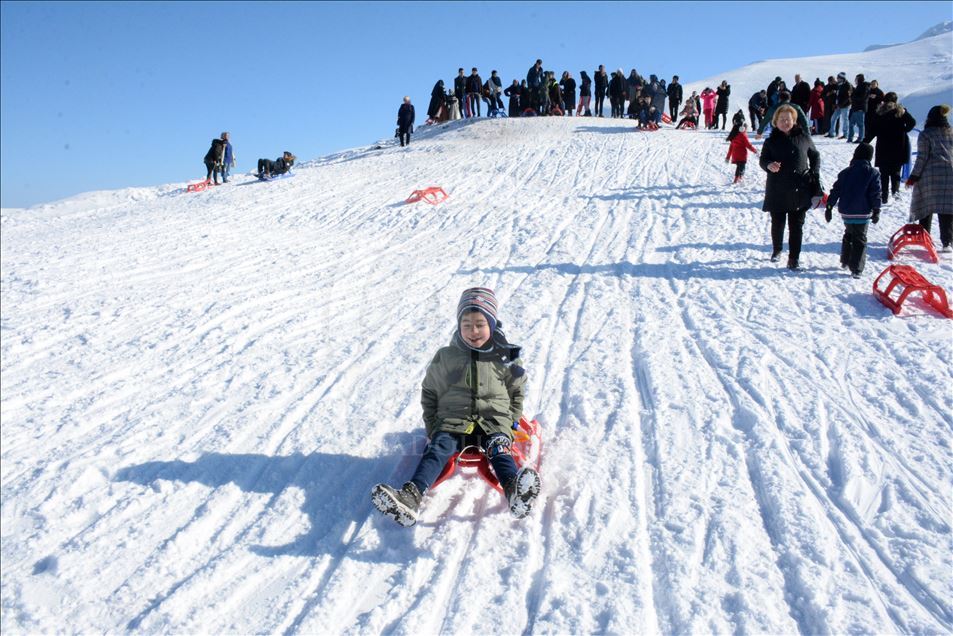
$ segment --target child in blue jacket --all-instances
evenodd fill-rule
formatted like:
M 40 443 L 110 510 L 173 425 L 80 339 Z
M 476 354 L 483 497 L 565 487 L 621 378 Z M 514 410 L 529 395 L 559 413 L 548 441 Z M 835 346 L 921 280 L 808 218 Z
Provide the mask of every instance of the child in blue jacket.
M 834 204 L 838 205 L 838 210 L 845 225 L 840 258 L 841 267 L 850 269 L 853 278 L 859 278 L 863 271 L 866 257 L 867 231 L 869 222 L 876 224 L 879 220 L 881 201 L 881 185 L 879 171 L 870 164 L 875 149 L 869 144 L 861 142 L 856 149 L 849 167 L 841 171 L 832 187 L 826 208 L 825 217 L 827 222 L 832 221 L 832 211 Z

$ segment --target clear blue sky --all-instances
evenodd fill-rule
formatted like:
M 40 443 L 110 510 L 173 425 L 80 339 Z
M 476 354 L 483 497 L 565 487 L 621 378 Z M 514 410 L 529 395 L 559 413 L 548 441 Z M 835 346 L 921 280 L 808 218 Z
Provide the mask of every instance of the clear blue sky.
M 2 6 L 0 204 L 5 207 L 29 206 L 85 191 L 176 182 L 204 177 L 203 157 L 213 137 L 230 130 L 240 172 L 252 169 L 258 157 L 276 158 L 286 148 L 303 160 L 391 136 L 401 96 L 410 94 L 422 122 L 433 84 L 439 77 L 449 83 L 459 67 L 478 67 L 483 77 L 496 68 L 506 84 L 524 75 L 538 56 L 555 71 L 623 67 L 688 81 L 768 58 L 856 52 L 871 44 L 911 41 L 936 23 L 953 18 L 951 2 L 762 3 L 390 2 L 209 2 L 3 2 Z

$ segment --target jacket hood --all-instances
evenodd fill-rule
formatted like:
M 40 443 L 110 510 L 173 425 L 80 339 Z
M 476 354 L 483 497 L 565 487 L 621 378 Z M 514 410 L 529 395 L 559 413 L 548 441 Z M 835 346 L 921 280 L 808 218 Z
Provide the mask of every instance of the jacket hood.
M 897 117 L 902 117 L 905 112 L 905 108 L 901 104 L 894 102 L 883 102 L 876 108 L 876 115 L 884 115 L 891 114 Z
M 483 349 L 475 349 L 469 346 L 460 336 L 459 329 L 455 329 L 451 339 L 451 345 L 469 353 L 479 360 L 498 360 L 505 363 L 511 362 L 519 358 L 521 351 L 521 346 L 509 343 L 501 328 L 502 324 L 498 323 L 487 344 Z

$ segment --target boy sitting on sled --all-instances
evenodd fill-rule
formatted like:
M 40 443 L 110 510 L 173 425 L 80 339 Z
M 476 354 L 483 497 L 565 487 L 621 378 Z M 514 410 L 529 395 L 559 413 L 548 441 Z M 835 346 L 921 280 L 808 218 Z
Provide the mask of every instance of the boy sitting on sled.
M 485 288 L 470 288 L 463 292 L 457 308 L 457 326 L 450 345 L 439 349 L 428 367 L 422 387 L 421 401 L 424 421 L 429 442 L 412 478 L 398 490 L 385 484 L 378 484 L 372 491 L 372 502 L 383 514 L 408 527 L 415 524 L 422 496 L 437 478 L 452 455 L 468 445 L 476 443 L 483 449 L 504 491 L 512 514 L 518 518 L 527 516 L 540 490 L 539 474 L 530 467 L 518 468 L 510 452 L 513 435 L 513 424 L 521 418 L 525 375 L 519 359 L 520 347 L 508 344 L 497 318 L 497 302 L 493 292 Z

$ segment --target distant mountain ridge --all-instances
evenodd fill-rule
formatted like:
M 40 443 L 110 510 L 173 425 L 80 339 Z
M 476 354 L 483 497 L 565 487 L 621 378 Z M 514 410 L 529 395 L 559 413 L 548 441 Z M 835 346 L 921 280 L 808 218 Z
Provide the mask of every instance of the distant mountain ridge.
M 913 42 L 921 40 L 948 32 L 953 31 L 953 21 L 944 21 L 933 26 L 910 42 Z M 871 45 L 864 49 L 864 52 L 868 52 L 896 46 L 907 43 L 897 43 L 893 44 L 877 44 Z

